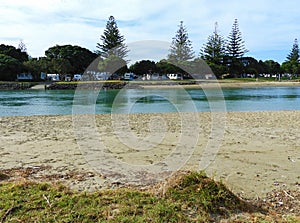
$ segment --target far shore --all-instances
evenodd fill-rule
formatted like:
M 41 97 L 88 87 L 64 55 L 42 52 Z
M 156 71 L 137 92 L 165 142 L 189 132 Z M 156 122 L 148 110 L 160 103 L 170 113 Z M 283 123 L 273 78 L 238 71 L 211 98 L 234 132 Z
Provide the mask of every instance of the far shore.
M 224 80 L 188 80 L 170 81 L 172 80 L 164 81 L 121 81 L 116 81 L 116 80 L 82 82 L 62 82 L 54 83 L 46 88 L 56 90 L 72 89 L 76 90 L 78 86 L 82 85 L 84 89 L 85 88 L 94 87 L 98 88 L 113 89 L 131 88 L 132 89 L 175 89 L 182 88 L 186 89 L 209 88 L 226 88 L 261 87 L 281 87 L 300 86 L 300 80 L 288 81 L 275 81 L 257 80 L 259 81 L 252 80 L 248 81 L 243 79 L 226 79 Z
M 237 81 L 231 81 L 217 80 L 215 81 L 205 81 L 194 84 L 175 84 L 171 85 L 153 84 L 149 84 L 141 85 L 141 87 L 145 89 L 162 88 L 170 89 L 173 88 L 184 88 L 186 89 L 191 88 L 189 89 L 198 88 L 234 88 L 263 87 L 285 87 L 296 86 L 300 86 L 300 81 L 281 81 L 283 82 L 275 81 L 251 81 L 247 82 Z
M 91 87 L 110 89 L 134 88 L 153 89 L 162 89 L 183 88 L 187 89 L 198 88 L 227 88 L 260 87 L 281 87 L 300 86 L 300 80 L 291 80 L 275 81 L 261 80 L 255 81 L 255 79 L 251 80 L 239 79 L 222 79 L 220 80 L 185 80 L 173 81 L 169 80 L 165 81 L 132 81 L 116 80 L 98 81 L 76 82 L 67 82 L 63 81 L 50 83 L 48 82 L 0 82 L 0 90 L 23 90 L 27 89 L 44 90 L 73 90 L 77 89 L 77 86 L 83 86 L 89 88 L 89 84 L 93 86 Z

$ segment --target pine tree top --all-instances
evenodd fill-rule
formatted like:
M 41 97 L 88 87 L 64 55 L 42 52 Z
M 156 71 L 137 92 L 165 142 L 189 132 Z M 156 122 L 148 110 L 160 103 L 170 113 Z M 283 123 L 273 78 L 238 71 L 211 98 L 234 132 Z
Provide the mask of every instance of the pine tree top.
M 125 42 L 125 39 L 123 35 L 121 35 L 116 22 L 115 18 L 112 16 L 110 16 L 108 21 L 107 22 L 106 27 L 103 33 L 103 35 L 101 35 L 100 39 L 103 43 L 97 43 L 97 48 L 99 49 L 96 53 L 102 56 L 102 57 L 107 58 L 112 54 L 121 58 L 125 58 L 127 55 L 129 51 L 126 46 L 124 42 Z
M 299 63 L 299 46 L 297 38 L 294 41 L 293 46 L 291 51 L 288 55 L 287 57 L 287 61 L 298 63 Z
M 186 27 L 183 25 L 183 21 L 180 21 L 179 29 L 177 31 L 175 36 L 172 40 L 172 43 L 170 47 L 170 54 L 168 55 L 168 59 L 171 61 L 185 61 L 190 60 L 194 58 L 194 52 L 193 50 L 191 41 L 189 39 Z
M 206 45 L 205 43 L 202 49 L 201 48 L 200 54 L 201 58 L 209 62 L 215 63 L 216 64 L 220 64 L 222 61 L 225 54 L 225 41 L 223 37 L 223 36 L 220 35 L 217 29 L 218 25 L 218 24 L 216 21 L 214 32 L 209 36 Z
M 242 34 L 239 29 L 238 21 L 236 18 L 232 26 L 232 29 L 228 37 L 227 42 L 227 52 L 228 56 L 235 58 L 241 58 L 244 54 L 248 52 L 244 45 L 244 41 L 242 38 Z

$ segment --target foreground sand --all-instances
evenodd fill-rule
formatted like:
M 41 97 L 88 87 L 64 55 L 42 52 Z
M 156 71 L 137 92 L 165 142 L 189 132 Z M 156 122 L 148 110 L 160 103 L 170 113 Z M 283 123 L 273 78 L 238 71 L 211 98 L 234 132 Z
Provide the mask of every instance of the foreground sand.
M 277 111 L 275 112 L 235 112 L 226 114 L 226 124 L 224 128 L 224 137 L 220 138 L 212 133 L 211 113 L 196 113 L 198 120 L 197 144 L 191 158 L 182 169 L 197 170 L 199 166 L 199 162 L 209 141 L 221 143 L 217 155 L 206 169 L 208 175 L 224 182 L 229 188 L 245 197 L 251 197 L 262 196 L 274 189 L 289 189 L 300 190 L 300 111 Z M 75 126 L 71 116 L 34 116 L 32 117 L 0 117 L 0 170 L 13 174 L 12 180 L 23 177 L 18 172 L 19 168 L 28 168 L 29 178 L 37 180 L 59 180 L 72 188 L 83 190 L 92 190 L 123 183 L 115 182 L 116 178 L 112 179 L 94 170 L 93 166 L 86 159 L 87 148 L 81 146 L 78 131 L 82 131 L 82 126 Z M 116 158 L 126 163 L 130 163 L 134 165 L 151 164 L 166 158 L 178 144 L 189 145 L 188 138 L 196 136 L 192 129 L 188 129 L 186 133 L 182 128 L 180 117 L 175 113 L 167 113 L 163 114 L 137 114 L 129 116 L 129 132 L 139 139 L 150 138 L 144 146 L 155 145 L 151 150 L 137 151 L 124 144 L 116 134 L 122 126 L 112 124 L 110 115 L 96 115 L 95 118 L 97 131 L 101 137 L 101 141 L 107 150 L 114 154 Z M 152 138 L 149 123 L 159 134 Z M 186 142 L 180 142 L 181 134 L 187 134 Z M 92 137 L 87 143 L 93 143 Z M 134 145 L 140 148 L 144 144 Z

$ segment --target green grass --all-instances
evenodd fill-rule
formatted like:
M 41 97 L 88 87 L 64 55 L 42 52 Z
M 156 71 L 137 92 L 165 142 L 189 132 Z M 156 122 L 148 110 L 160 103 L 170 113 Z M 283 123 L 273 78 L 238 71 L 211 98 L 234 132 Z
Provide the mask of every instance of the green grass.
M 234 221 L 237 222 L 251 222 L 252 216 L 262 220 L 256 222 L 270 222 L 268 216 L 264 215 L 262 211 L 250 204 L 240 199 L 228 190 L 222 183 L 218 183 L 208 178 L 202 173 L 193 172 L 175 179 L 166 189 L 166 193 L 157 193 L 158 191 L 154 189 L 146 191 L 128 188 L 102 191 L 91 193 L 79 192 L 71 191 L 63 186 L 53 185 L 42 183 L 33 183 L 24 181 L 15 183 L 4 183 L 0 184 L 0 222 L 204 222 L 217 221 L 221 219 L 227 219 L 237 214 L 245 213 L 246 216 L 245 221 Z M 292 216 L 288 222 L 297 222 Z

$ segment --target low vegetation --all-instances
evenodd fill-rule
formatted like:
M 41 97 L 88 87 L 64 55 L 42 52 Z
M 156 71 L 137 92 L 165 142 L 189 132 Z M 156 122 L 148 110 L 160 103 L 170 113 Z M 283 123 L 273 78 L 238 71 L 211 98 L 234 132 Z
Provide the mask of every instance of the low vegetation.
M 4 182 L 0 184 L 0 222 L 111 222 L 221 222 L 298 222 L 300 219 L 298 215 L 277 215 L 263 206 L 254 204 L 253 202 L 242 200 L 227 189 L 222 183 L 218 183 L 207 177 L 203 173 L 193 172 L 192 173 L 180 174 L 172 179 L 165 185 L 157 185 L 149 189 L 145 190 L 130 188 L 122 188 L 111 190 L 105 190 L 92 193 L 71 191 L 65 187 L 60 185 L 53 185 L 46 183 L 35 183 L 26 181 L 10 182 Z M 8 177 L 3 174 L 0 180 L 4 180 Z

